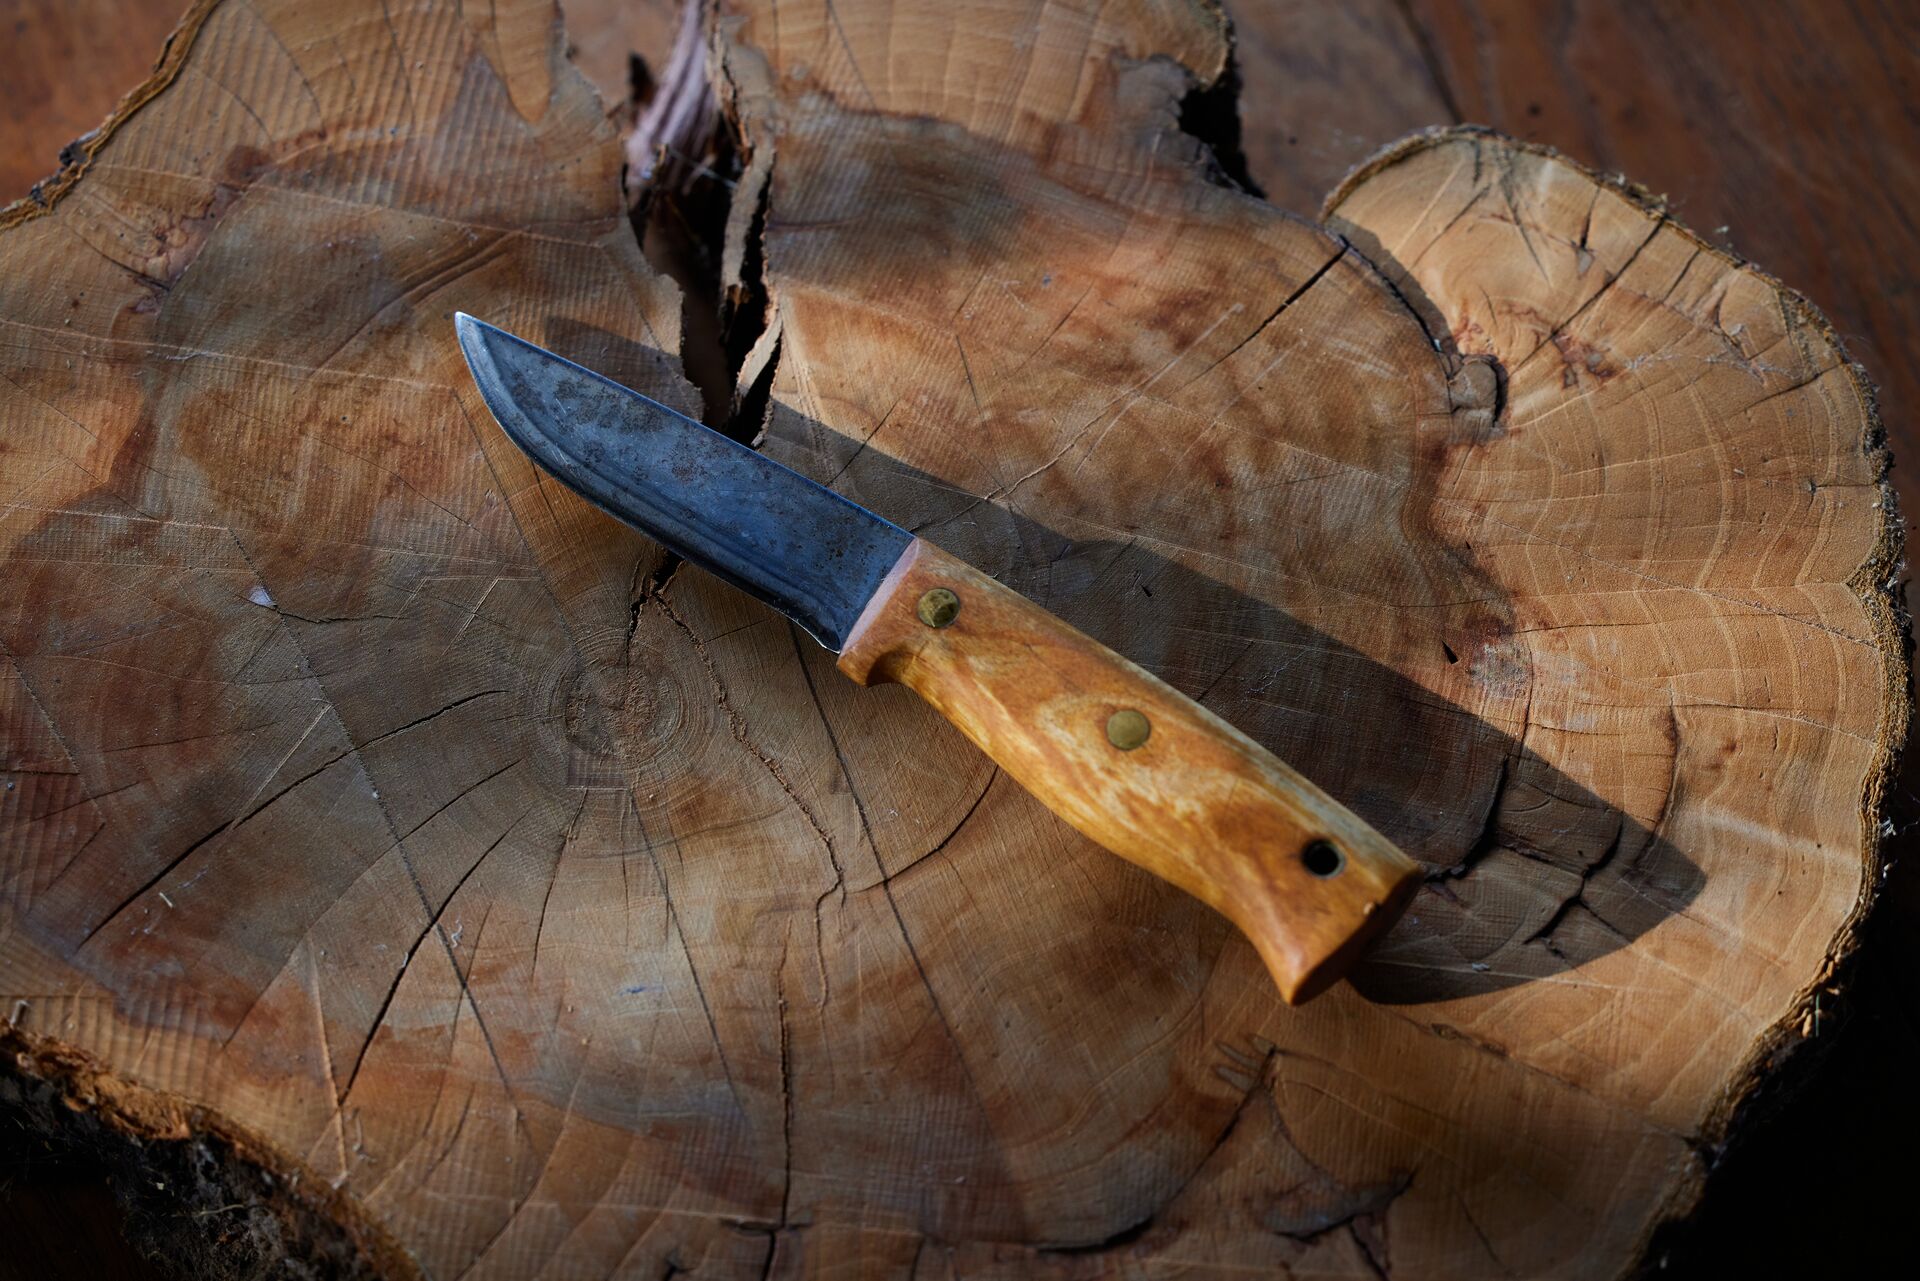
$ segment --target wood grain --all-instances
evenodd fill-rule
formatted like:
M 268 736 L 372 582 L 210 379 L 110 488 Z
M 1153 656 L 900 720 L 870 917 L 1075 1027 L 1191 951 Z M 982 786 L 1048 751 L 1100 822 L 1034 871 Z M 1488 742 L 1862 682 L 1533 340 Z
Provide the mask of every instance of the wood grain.
M 1610 1273 L 1632 1258 L 1705 1173 L 1688 1145 L 1718 1141 L 1723 1086 L 1781 1047 L 1872 887 L 1874 825 L 1886 763 L 1904 722 L 1892 649 L 1875 425 L 1829 335 L 1813 325 L 1742 372 L 1701 307 L 1724 290 L 1731 325 L 1776 294 L 1766 280 L 1704 253 L 1684 294 L 1665 296 L 1695 244 L 1628 192 L 1493 143 L 1360 191 L 1380 201 L 1342 226 L 1357 254 L 1390 274 L 1438 341 L 1446 391 L 1405 419 L 1355 414 L 1370 369 L 1322 370 L 1281 334 L 1341 335 L 1336 352 L 1372 347 L 1363 303 L 1337 308 L 1343 274 L 1280 283 L 1236 325 L 1254 266 L 1295 232 L 1203 191 L 1157 201 L 1152 169 L 1121 149 L 1087 160 L 1071 127 L 994 114 L 992 97 L 904 73 L 894 39 L 948 40 L 933 19 L 847 27 L 754 10 L 741 36 L 772 59 L 773 75 L 729 64 L 750 143 L 764 119 L 772 151 L 765 251 L 781 351 L 766 447 L 963 554 L 1123 651 L 1259 727 L 1257 737 L 1316 771 L 1316 781 L 1437 867 L 1360 990 L 1417 1019 L 1421 1081 L 1457 1079 L 1462 1046 L 1527 1074 L 1499 1122 L 1466 1123 L 1486 1164 L 1421 1178 L 1381 1217 L 1431 1233 L 1389 1252 L 1408 1267 Z M 1806 613 L 1802 524 L 1777 474 L 1657 435 L 1659 423 L 1768 434 L 1812 424 L 1842 489 L 1816 501 L 1842 523 L 1863 522 L 1848 549 L 1809 577 L 1834 593 Z M 1337 1049 L 1295 1027 L 1256 1033 L 1281 1047 L 1282 1079 L 1325 1090 L 1303 1061 L 1333 1062 L 1341 1100 L 1353 1114 L 1381 1116 L 1407 1084 L 1363 1010 L 1344 1008 Z M 1788 655 L 1880 655 L 1858 677 L 1835 676 L 1812 725 L 1740 727 L 1776 719 L 1748 688 L 1779 684 Z M 1822 802 L 1775 789 L 1775 750 L 1831 762 L 1862 747 L 1855 781 Z M 1656 282 L 1628 276 L 1598 305 L 1600 351 L 1541 343 L 1628 266 L 1638 245 L 1670 273 Z M 845 751 L 856 791 L 890 794 L 888 748 L 926 733 L 896 727 Z M 1395 1169 L 1363 1164 L 1335 1143 L 1313 1145 L 1317 1161 L 1361 1204 Z M 1081 226 L 1045 181 L 1063 154 L 1102 174 Z M 1416 572 L 1376 559 L 1409 527 L 1446 552 L 1430 597 Z M 1546 1120 L 1562 1085 L 1613 1104 L 1589 1137 L 1563 1147 L 1566 1117 Z M 1426 290 L 1407 266 L 1419 260 L 1424 210 L 1463 219 L 1423 266 L 1459 273 Z M 1479 825 L 1421 830 L 1418 805 L 1450 780 Z M 1570 1192 L 1580 1178 L 1609 1200 L 1577 1230 L 1528 1189 Z M 1554 1127 L 1557 1150 L 1582 1153 L 1520 1185 L 1525 1132 Z M 916 270 L 864 272 L 859 244 L 909 245 Z M 1397 523 L 1361 527 L 1393 499 L 1361 495 L 1370 476 L 1405 476 Z M 945 204 L 946 190 L 1023 193 L 972 220 Z M 1473 290 L 1475 265 L 1502 306 L 1498 331 L 1455 336 L 1486 307 Z M 1307 456 L 1239 468 L 1235 451 L 1282 439 Z M 1472 712 L 1461 737 L 1431 722 L 1433 693 Z M 1678 514 L 1693 509 L 1729 520 L 1718 551 Z M 1490 1238 L 1422 1197 L 1469 1199 Z M 1408 808 L 1371 811 L 1368 787 L 1385 775 Z M 1783 938 L 1802 951 L 1802 978 L 1780 982 Z M 1127 218 L 1104 223 L 1099 195 L 1127 191 Z M 1257 606 L 1273 603 L 1317 634 L 1287 629 Z M 1521 230 L 1480 257 L 1493 230 Z
M 1064 829 L 905 691 L 852 689 L 782 624 L 542 484 L 462 395 L 441 311 L 511 296 L 509 323 L 676 404 L 676 302 L 621 237 L 617 142 L 560 49 L 550 6 L 345 6 L 217 5 L 158 94 L 120 123 L 53 205 L 0 233 L 0 313 L 14 337 L 1 390 L 8 776 L 0 997 L 29 1046 L 87 1058 L 157 1134 L 219 1116 L 305 1186 L 328 1185 L 433 1275 L 1217 1272 L 1618 1274 L 1692 1194 L 1737 1094 L 1789 1050 L 1872 883 L 1880 769 L 1898 730 L 1898 649 L 1886 634 L 1887 513 L 1865 400 L 1825 330 L 1777 287 L 1580 169 L 1481 137 L 1431 140 L 1343 192 L 1341 242 L 1217 185 L 1177 105 L 1224 73 L 1226 38 L 1208 7 L 1044 4 L 957 26 L 943 5 L 739 7 L 714 30 L 720 86 L 751 154 L 730 259 L 769 322 L 743 378 L 771 386 L 764 448 L 954 549 L 1242 727 L 1422 859 L 1427 888 L 1360 984 L 1293 1012 L 1218 917 Z
M 1417 887 L 1418 867 L 1383 837 L 1272 754 L 1179 692 L 990 578 L 921 539 L 914 541 L 878 589 L 850 635 L 837 666 L 863 685 L 898 682 L 912 689 L 1046 806 L 1103 847 L 1189 892 L 1233 921 L 1255 946 L 1285 1000 L 1297 1005 L 1341 979 L 1367 946 L 1394 923 Z
M 1909 212 L 1920 197 L 1920 139 L 1907 103 L 1920 76 L 1910 5 L 1788 0 L 1743 10 L 1735 22 L 1718 6 L 1651 2 L 1538 4 L 1500 0 L 1421 0 L 1405 5 L 1346 6 L 1339 20 L 1284 3 L 1232 5 L 1242 70 L 1241 135 L 1253 178 L 1282 206 L 1315 208 L 1314 168 L 1328 181 L 1410 127 L 1464 120 L 1489 124 L 1643 183 L 1708 240 L 1806 292 L 1875 381 L 1890 450 L 1902 463 L 1920 449 L 1912 406 L 1920 402 L 1920 364 L 1904 336 L 1920 325 L 1920 292 L 1913 279 L 1920 232 Z M 1847 958 L 1796 1019 L 1736 1129 L 1742 1141 L 1712 1148 L 1714 1171 L 1696 1230 L 1666 1235 L 1656 1248 L 1679 1275 L 1774 1271 L 1870 1273 L 1900 1267 L 1897 1192 L 1865 1171 L 1900 1162 L 1920 1137 L 1920 1115 L 1888 1071 L 1915 1055 L 1920 965 L 1920 859 L 1913 858 L 1920 762 L 1911 752 L 1890 801 L 1893 830 L 1885 843 L 1883 908 L 1841 948 Z M 1890 476 L 1905 511 L 1920 505 L 1914 469 L 1896 465 Z M 1821 1223 L 1819 1233 L 1753 1234 L 1759 1221 Z M 1842 1168 L 1829 1159 L 1837 1144 L 1858 1155 Z

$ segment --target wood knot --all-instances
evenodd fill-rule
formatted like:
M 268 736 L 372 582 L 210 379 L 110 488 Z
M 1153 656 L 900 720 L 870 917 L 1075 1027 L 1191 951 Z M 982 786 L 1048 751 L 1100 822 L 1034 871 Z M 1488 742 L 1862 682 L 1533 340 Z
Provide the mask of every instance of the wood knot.
M 1505 377 L 1497 358 L 1485 355 L 1466 356 L 1460 367 L 1449 380 L 1448 391 L 1454 426 L 1452 437 L 1456 442 L 1472 444 L 1481 443 L 1502 434 L 1499 420 L 1503 406 Z
M 623 688 L 618 677 L 592 671 L 576 653 L 569 652 L 562 661 L 555 664 L 543 682 L 541 702 L 546 712 L 539 720 L 538 754 L 543 775 L 569 788 L 618 788 L 627 785 L 621 741 L 634 709 L 622 705 L 622 696 L 631 697 L 631 689 Z M 664 684 L 653 688 L 656 703 L 666 703 L 647 710 L 645 720 L 678 720 L 676 686 Z

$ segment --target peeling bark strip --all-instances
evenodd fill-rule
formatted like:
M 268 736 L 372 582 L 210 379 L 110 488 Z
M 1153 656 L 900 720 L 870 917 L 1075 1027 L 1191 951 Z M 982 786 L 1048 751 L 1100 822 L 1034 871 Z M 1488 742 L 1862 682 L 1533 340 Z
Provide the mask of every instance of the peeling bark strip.
M 621 148 L 543 0 L 475 4 L 256 0 L 196 7 L 155 74 L 34 204 L 0 218 L 0 714 L 0 1001 L 15 1043 L 91 1065 L 81 1107 L 138 1097 L 178 1131 L 249 1135 L 248 1153 L 436 1276 L 755 1276 L 841 1264 L 897 1275 L 1163 1267 L 1210 1273 L 1619 1275 L 1692 1195 L 1739 1102 L 1787 1052 L 1869 900 L 1888 752 L 1905 734 L 1904 676 L 1888 580 L 1898 547 L 1869 394 L 1817 314 L 1625 192 L 1552 157 L 1476 132 L 1416 138 L 1348 182 L 1316 229 L 1219 182 L 1230 40 L 1213 5 L 1033 2 L 998 26 L 936 0 L 721 3 L 704 33 L 745 167 L 724 239 L 738 433 L 1032 595 L 1245 728 L 1428 864 L 1427 890 L 1354 988 L 1283 1011 L 1250 949 L 1207 910 L 1074 837 L 913 699 L 854 689 L 782 622 L 600 516 L 536 472 L 494 429 L 460 369 L 447 315 L 472 310 L 684 409 L 678 293 L 643 262 L 624 212 Z

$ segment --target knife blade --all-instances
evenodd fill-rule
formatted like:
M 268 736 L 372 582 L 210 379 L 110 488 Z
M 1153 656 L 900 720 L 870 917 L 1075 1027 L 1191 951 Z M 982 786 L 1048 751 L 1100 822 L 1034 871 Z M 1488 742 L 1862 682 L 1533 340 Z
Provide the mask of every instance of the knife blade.
M 839 656 L 838 668 L 862 685 L 897 681 L 913 689 L 1058 816 L 1109 850 L 1201 898 L 1236 924 L 1254 945 L 1286 1001 L 1297 1004 L 1325 989 L 1397 918 L 1419 883 L 1419 867 L 1387 839 L 1248 737 L 1152 675 L 976 569 L 781 464 L 637 392 L 464 313 L 456 313 L 456 334 L 481 396 L 503 431 L 544 469 L 591 502 L 690 561 L 774 607 Z

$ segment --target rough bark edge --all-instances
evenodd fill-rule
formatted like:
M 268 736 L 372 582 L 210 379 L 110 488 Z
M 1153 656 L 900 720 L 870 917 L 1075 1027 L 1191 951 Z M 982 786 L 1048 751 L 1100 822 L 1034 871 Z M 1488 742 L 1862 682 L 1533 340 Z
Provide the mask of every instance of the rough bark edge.
M 147 80 L 124 95 L 102 124 L 65 146 L 60 153 L 61 167 L 55 174 L 35 184 L 29 193 L 0 209 L 0 233 L 48 212 L 72 188 L 89 168 L 94 156 L 124 123 L 171 84 L 183 67 L 200 29 L 221 0 L 195 0 L 191 8 L 183 15 L 168 36 Z
M 1905 528 L 1890 479 L 1891 454 L 1874 387 L 1864 367 L 1850 358 L 1843 339 L 1821 310 L 1803 295 L 1742 256 L 1708 241 L 1669 215 L 1667 198 L 1619 174 L 1603 174 L 1549 146 L 1517 139 L 1488 126 L 1465 124 L 1425 129 L 1388 144 L 1350 170 L 1324 201 L 1320 214 L 1323 223 L 1365 182 L 1417 153 L 1464 140 L 1486 141 L 1561 164 L 1621 198 L 1729 267 L 1748 272 L 1772 289 L 1794 322 L 1813 331 L 1833 347 L 1859 401 L 1866 424 L 1859 443 L 1872 465 L 1881 514 L 1876 544 L 1847 581 L 1866 614 L 1883 661 L 1881 722 L 1859 803 L 1862 837 L 1860 890 L 1817 972 L 1729 1075 L 1698 1129 L 1697 1159 L 1669 1193 L 1639 1241 L 1635 1258 L 1624 1263 L 1622 1276 L 1658 1269 L 1654 1248 L 1665 1229 L 1682 1223 L 1698 1209 L 1709 1178 L 1728 1146 L 1805 1084 L 1826 1050 L 1802 1032 L 1816 1016 L 1819 998 L 1844 995 L 1862 939 L 1862 928 L 1877 901 L 1886 870 L 1882 847 L 1890 832 L 1885 813 L 1888 794 L 1906 745 L 1913 702 L 1910 685 L 1912 618 L 1896 578 L 1904 562 Z M 1380 275 L 1398 281 L 1405 275 L 1391 262 L 1371 264 Z M 1408 301 L 1416 309 L 1433 306 L 1421 296 Z M 1402 287 L 1418 288 L 1410 278 Z
M 263 1199 L 257 1188 L 234 1187 L 240 1180 L 213 1178 L 213 1186 L 232 1189 L 224 1201 L 264 1209 L 298 1239 L 319 1244 L 312 1261 L 326 1269 L 321 1275 L 373 1275 L 407 1281 L 423 1276 L 409 1254 L 353 1197 L 274 1144 L 224 1118 L 217 1110 L 176 1095 L 130 1083 L 82 1051 L 7 1023 L 0 1023 L 0 1085 L 12 1085 L 28 1102 L 4 1101 L 37 1133 L 47 1134 L 53 1126 L 32 1123 L 34 1093 L 50 1091 L 52 1100 L 91 1124 L 91 1134 L 57 1136 L 64 1145 L 137 1172 L 152 1167 L 177 1168 L 197 1143 L 225 1164 L 247 1171 L 249 1180 L 270 1190 Z M 220 1225 L 208 1223 L 198 1253 L 219 1257 L 219 1240 L 211 1235 Z M 194 1213 L 184 1198 L 180 1210 L 203 1221 L 211 1206 Z M 357 1265 L 344 1272 L 326 1266 L 328 1260 Z M 168 1236 L 195 1231 L 171 1226 L 162 1230 Z M 159 1157 L 147 1154 L 155 1146 L 166 1150 Z

